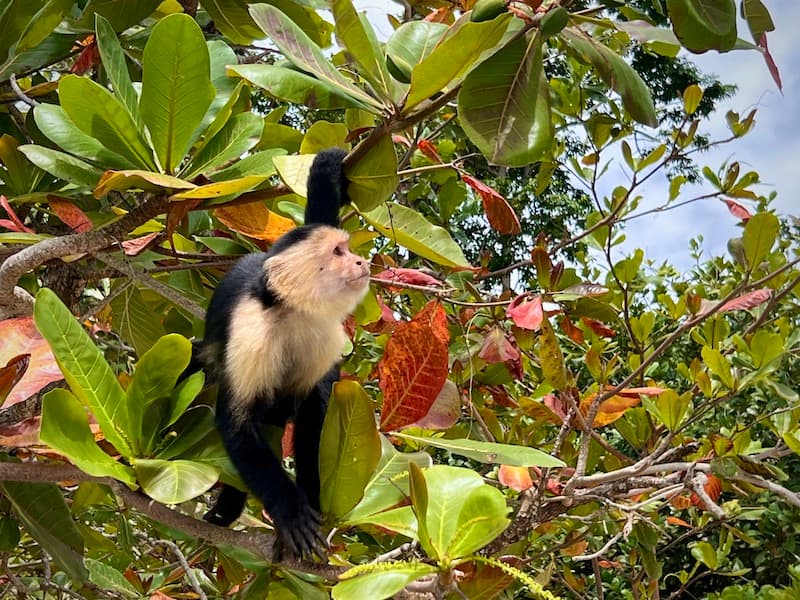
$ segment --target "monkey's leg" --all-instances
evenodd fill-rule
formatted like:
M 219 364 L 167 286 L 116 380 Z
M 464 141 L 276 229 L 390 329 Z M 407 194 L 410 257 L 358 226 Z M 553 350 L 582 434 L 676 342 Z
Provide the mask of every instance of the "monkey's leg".
M 273 452 L 264 437 L 259 423 L 252 417 L 254 411 L 250 410 L 251 418 L 235 419 L 231 411 L 232 398 L 225 386 L 220 386 L 217 402 L 216 420 L 225 448 L 243 480 L 253 494 L 260 500 L 275 523 L 279 550 L 284 550 L 295 556 L 320 554 L 325 542 L 319 531 L 320 520 L 318 514 L 312 507 L 303 492 L 298 489 L 285 472 L 279 459 Z M 276 404 L 287 399 L 276 398 Z
M 337 364 L 315 386 L 306 398 L 300 405 L 295 419 L 294 440 L 294 447 L 296 471 L 296 479 L 298 486 L 305 494 L 309 502 L 314 509 L 320 511 L 320 488 L 319 457 L 320 441 L 323 424 L 333 383 L 339 378 L 339 369 Z
M 204 516 L 204 520 L 214 524 L 226 527 L 238 518 L 242 512 L 246 503 L 247 493 L 227 484 L 223 487 L 213 506 Z

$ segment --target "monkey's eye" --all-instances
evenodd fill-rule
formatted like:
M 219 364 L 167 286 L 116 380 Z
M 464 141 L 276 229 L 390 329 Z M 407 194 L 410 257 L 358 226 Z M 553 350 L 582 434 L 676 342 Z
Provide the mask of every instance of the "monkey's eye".
M 342 256 L 344 255 L 344 251 L 343 250 L 340 246 L 336 246 L 333 251 L 334 256 Z

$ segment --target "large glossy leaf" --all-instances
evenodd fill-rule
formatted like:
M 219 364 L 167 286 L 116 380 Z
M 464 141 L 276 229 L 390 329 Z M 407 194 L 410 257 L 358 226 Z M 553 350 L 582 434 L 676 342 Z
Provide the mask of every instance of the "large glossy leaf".
M 168 334 L 157 341 L 154 346 L 140 357 L 130 385 L 127 392 L 128 429 L 126 433 L 136 455 L 141 456 L 151 454 L 153 448 L 150 444 L 153 438 L 153 432 L 161 429 L 166 424 L 155 422 L 144 422 L 150 404 L 170 398 L 178 377 L 188 365 L 192 350 L 191 342 L 179 334 Z
M 353 573 L 347 572 L 340 576 L 341 581 L 332 588 L 331 595 L 334 600 L 362 600 L 366 598 L 376 599 L 393 597 L 409 584 L 420 578 L 438 572 L 434 566 L 421 563 L 398 562 L 377 564 L 367 573 L 359 576 L 357 571 Z
M 228 196 L 232 197 L 251 190 L 259 185 L 268 179 L 268 177 L 259 175 L 252 175 L 232 180 L 219 182 L 196 187 L 186 191 L 177 193 L 169 197 L 173 200 L 192 199 L 216 199 Z
M 297 67 L 315 75 L 320 79 L 341 90 L 344 95 L 352 97 L 370 107 L 376 112 L 381 111 L 381 104 L 352 83 L 340 73 L 326 58 L 319 47 L 293 22 L 280 10 L 267 4 L 255 4 L 250 7 L 250 12 L 256 22 L 261 28 L 279 48 Z
M 113 329 L 127 342 L 131 344 L 140 356 L 153 346 L 161 335 L 165 333 L 163 325 L 151 307 L 145 303 L 140 290 L 134 286 L 130 286 L 115 297 L 111 303 Z
M 659 123 L 657 118 L 652 98 L 646 85 L 636 71 L 618 54 L 576 27 L 567 27 L 558 35 L 563 39 L 586 61 L 593 66 L 606 84 L 621 96 L 625 108 L 636 121 L 654 127 Z
M 215 91 L 211 83 L 208 51 L 202 31 L 195 20 L 185 14 L 174 14 L 163 19 L 154 27 L 144 51 L 143 60 L 142 92 L 140 104 L 141 115 L 148 128 L 155 151 L 163 168 L 173 174 L 199 133 L 198 127 L 215 96 Z
M 312 109 L 363 108 L 368 111 L 367 105 L 342 92 L 339 88 L 319 79 L 313 77 L 301 71 L 282 66 L 259 64 L 236 65 L 228 69 L 230 73 L 241 77 L 250 83 L 265 90 L 270 96 L 286 102 L 305 105 Z
M 70 391 L 63 389 L 55 389 L 46 394 L 42 403 L 42 416 L 40 434 L 40 439 L 52 448 L 68 457 L 81 470 L 91 475 L 99 477 L 109 476 L 119 480 L 133 487 L 136 483 L 133 469 L 115 460 L 99 447 L 90 428 L 85 408 Z
M 208 13 L 215 25 L 223 35 L 236 44 L 249 45 L 252 41 L 263 38 L 263 34 L 248 12 L 248 4 L 243 0 L 208 0 L 203 3 L 203 7 Z
M 155 500 L 167 504 L 175 504 L 189 500 L 205 492 L 215 484 L 219 475 L 219 470 L 208 464 L 185 460 L 178 460 L 138 459 L 134 464 L 138 480 L 146 494 Z
M 37 327 L 48 342 L 72 391 L 93 414 L 109 442 L 124 456 L 131 456 L 131 448 L 123 432 L 128 429 L 125 401 L 125 394 L 101 352 L 68 309 L 49 288 L 43 288 L 37 293 L 34 308 L 34 318 Z
M 351 0 L 332 0 L 331 7 L 335 22 L 335 32 L 338 39 L 359 67 L 359 72 L 379 95 L 386 101 L 400 101 L 402 92 L 401 88 L 389 74 L 384 55 L 371 24 L 363 15 L 359 15 L 354 8 Z
M 491 163 L 506 166 L 525 166 L 546 156 L 553 141 L 554 133 L 550 108 L 550 89 L 542 61 L 542 43 L 539 35 L 527 35 L 519 38 L 483 62 L 468 75 L 458 95 L 458 107 L 460 123 L 466 133 Z
M 465 267 L 469 265 L 460 248 L 446 230 L 430 223 L 417 211 L 395 203 L 386 203 L 371 211 L 361 214 L 367 222 L 396 243 L 403 246 L 422 257 L 445 266 L 458 266 Z
M 71 514 L 58 487 L 54 484 L 48 483 L 14 482 L 0 482 L 0 491 L 10 501 L 19 520 L 28 532 L 68 575 L 71 579 L 77 582 L 85 581 L 86 577 L 82 556 L 84 549 L 83 540 L 72 519 Z
M 466 499 L 457 517 L 458 526 L 446 551 L 447 557 L 454 558 L 467 556 L 485 546 L 506 529 L 510 521 L 506 516 L 508 509 L 502 492 L 497 488 L 485 485 L 472 491 Z
M 445 24 L 419 20 L 404 23 L 393 32 L 386 45 L 386 54 L 395 74 L 405 82 L 410 82 L 413 68 L 427 57 L 449 28 Z
M 432 462 L 430 455 L 424 452 L 406 453 L 398 452 L 389 440 L 384 435 L 380 434 L 381 448 L 381 457 L 370 480 L 365 487 L 363 497 L 356 507 L 345 517 L 349 521 L 356 522 L 375 514 L 398 505 L 406 499 L 409 493 L 408 474 L 409 463 L 413 462 L 422 468 L 431 466 Z
M 397 166 L 397 159 L 394 146 L 389 135 L 385 135 L 373 146 L 369 153 L 361 157 L 359 161 L 348 168 L 346 174 L 350 183 L 348 190 L 351 201 L 362 211 L 370 211 L 391 197 L 398 185 Z
M 212 438 L 219 440 L 214 419 L 212 408 L 207 405 L 199 405 L 183 411 L 178 417 L 174 426 L 164 429 L 161 443 L 156 452 L 155 457 L 166 460 L 181 457 L 193 459 L 197 458 L 196 453 L 190 451 L 196 446 L 207 443 Z M 202 382 L 202 378 L 194 380 Z M 201 372 L 194 375 L 203 375 Z M 191 378 L 185 381 L 189 382 Z
M 94 28 L 96 15 L 101 15 L 107 19 L 114 31 L 122 31 L 137 23 L 155 11 L 162 0 L 90 0 L 86 5 L 79 25 L 88 29 Z
M 132 170 L 125 170 L 121 171 L 107 171 L 101 178 L 94 191 L 94 197 L 99 198 L 111 191 L 125 191 L 139 189 L 147 191 L 154 191 L 161 192 L 178 190 L 193 189 L 195 185 L 182 179 L 152 171 Z
M 43 66 L 57 62 L 69 53 L 74 44 L 75 36 L 68 34 L 51 33 L 41 44 L 19 54 L 11 54 L 5 61 L 6 54 L 0 50 L 0 81 L 7 81 L 11 74 L 36 71 Z M 5 29 L 1 29 L 3 33 L 0 40 L 14 41 L 14 37 Z M 18 0 L 22 3 L 27 3 L 29 0 Z
M 96 33 L 98 49 L 105 69 L 116 95 L 127 109 L 136 124 L 141 126 L 138 108 L 139 98 L 132 84 L 128 71 L 125 56 L 114 29 L 108 20 L 98 13 L 96 17 Z
M 125 577 L 122 573 L 110 565 L 93 559 L 87 558 L 85 562 L 89 572 L 89 580 L 101 589 L 107 592 L 112 592 L 115 597 L 130 598 L 142 598 L 137 590 Z
M 673 30 L 678 38 L 686 48 L 693 52 L 700 53 L 713 49 L 724 52 L 733 49 L 737 39 L 736 16 L 736 8 L 734 0 L 666 0 L 667 7 Z
M 36 124 L 45 136 L 65 151 L 85 159 L 89 160 L 106 169 L 125 169 L 134 167 L 134 163 L 106 147 L 97 139 L 85 133 L 74 124 L 67 116 L 61 106 L 50 104 L 41 104 L 33 110 L 33 116 Z
M 0 38 L 0 56 L 5 58 L 9 52 L 18 54 L 39 45 L 53 30 L 61 21 L 65 13 L 74 4 L 69 0 L 12 0 L 7 2 L 0 18 L 0 30 L 3 34 Z
M 68 182 L 93 189 L 101 177 L 103 172 L 95 167 L 81 160 L 70 155 L 53 149 L 35 145 L 25 145 L 18 148 L 36 166 Z
M 527 467 L 533 466 L 548 467 L 564 467 L 563 461 L 532 447 L 478 441 L 466 439 L 451 439 L 417 436 L 401 433 L 395 433 L 394 435 L 446 450 L 453 453 L 487 464 L 502 464 Z
M 59 94 L 62 108 L 75 125 L 85 133 L 95 138 L 106 147 L 121 155 L 138 167 L 148 170 L 157 170 L 149 148 L 125 106 L 106 89 L 87 78 L 68 74 L 59 80 Z
M 263 125 L 262 117 L 254 113 L 246 112 L 237 115 L 230 119 L 225 125 L 203 148 L 192 160 L 191 172 L 184 176 L 190 180 L 200 174 L 206 174 L 214 170 L 238 159 L 257 144 L 261 136 Z
M 353 381 L 343 381 L 336 383 L 326 415 L 321 437 L 319 466 L 321 485 L 320 502 L 323 512 L 339 517 L 347 513 L 361 500 L 365 486 L 371 477 L 381 455 L 381 444 L 375 423 L 373 404 L 359 384 Z
M 427 57 L 413 68 L 411 76 L 411 84 L 404 108 L 406 112 L 430 97 L 454 87 L 461 83 L 469 71 L 495 51 L 511 21 L 513 15 L 507 14 L 490 21 L 478 23 L 464 22 L 450 35 L 446 35 Z

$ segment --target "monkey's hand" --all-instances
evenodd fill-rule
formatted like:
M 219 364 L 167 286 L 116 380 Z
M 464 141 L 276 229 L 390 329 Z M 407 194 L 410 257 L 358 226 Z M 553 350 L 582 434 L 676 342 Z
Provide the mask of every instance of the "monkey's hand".
M 299 559 L 305 557 L 310 559 L 314 556 L 321 558 L 325 556 L 328 546 L 326 540 L 322 535 L 320 530 L 321 520 L 320 514 L 310 506 L 306 498 L 301 495 L 296 503 L 287 503 L 276 513 L 271 515 L 276 527 L 276 538 L 273 550 L 274 559 L 276 562 L 286 559 Z

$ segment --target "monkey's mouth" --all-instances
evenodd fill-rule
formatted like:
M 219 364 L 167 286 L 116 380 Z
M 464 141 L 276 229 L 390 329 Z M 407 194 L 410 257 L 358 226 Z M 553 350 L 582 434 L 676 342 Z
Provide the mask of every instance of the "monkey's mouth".
M 352 286 L 356 286 L 360 285 L 369 279 L 369 273 L 370 272 L 366 271 L 358 276 L 347 280 L 347 284 Z

